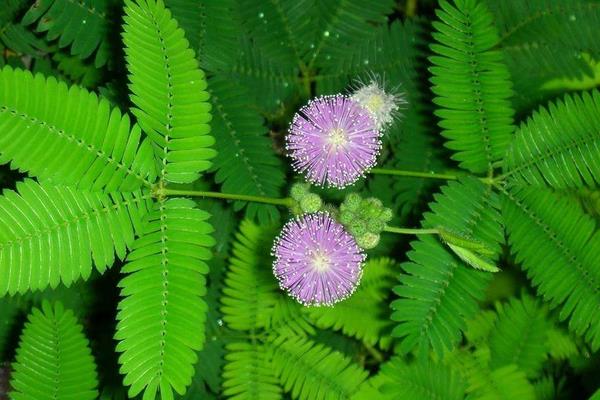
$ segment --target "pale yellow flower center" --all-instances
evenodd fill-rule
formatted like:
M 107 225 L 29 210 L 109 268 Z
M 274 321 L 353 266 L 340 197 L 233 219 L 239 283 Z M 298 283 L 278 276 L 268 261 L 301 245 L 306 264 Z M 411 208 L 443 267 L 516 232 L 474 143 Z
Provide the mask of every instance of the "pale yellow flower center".
M 328 256 L 322 252 L 318 251 L 313 255 L 312 260 L 312 265 L 315 270 L 319 272 L 322 272 L 328 270 L 330 266 L 330 260 Z
M 384 104 L 384 100 L 382 96 L 378 94 L 374 94 L 370 96 L 369 96 L 364 105 L 371 113 L 375 113 L 380 109 L 381 109 Z
M 328 139 L 330 144 L 331 144 L 335 147 L 343 147 L 347 142 L 346 132 L 341 128 L 334 128 L 329 131 Z

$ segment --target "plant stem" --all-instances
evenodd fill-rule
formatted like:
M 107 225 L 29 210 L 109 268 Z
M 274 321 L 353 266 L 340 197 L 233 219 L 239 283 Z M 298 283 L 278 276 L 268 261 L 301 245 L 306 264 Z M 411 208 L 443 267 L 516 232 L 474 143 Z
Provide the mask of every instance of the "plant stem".
M 385 232 L 401 234 L 417 235 L 422 234 L 439 234 L 439 233 L 438 229 L 426 229 L 420 228 L 422 229 L 414 228 L 403 228 L 388 226 L 387 226 L 382 230 Z
M 417 0 L 407 0 L 406 5 L 406 16 L 408 17 L 412 17 L 416 15 L 417 7 Z
M 366 349 L 375 359 L 377 361 L 380 363 L 384 361 L 384 358 L 382 354 L 377 349 L 372 346 L 368 345 L 369 344 L 364 343 L 364 346 Z
M 374 168 L 369 171 L 373 174 L 386 175 L 392 175 L 409 177 L 413 177 L 435 179 L 452 180 L 456 180 L 459 178 L 454 175 L 424 172 L 410 171 L 400 170 L 394 169 Z
M 290 207 L 293 203 L 291 198 L 275 198 L 259 196 L 215 192 L 201 191 L 178 190 L 172 189 L 163 189 L 162 194 L 166 196 L 177 196 L 200 197 L 217 198 L 229 200 L 247 201 Z

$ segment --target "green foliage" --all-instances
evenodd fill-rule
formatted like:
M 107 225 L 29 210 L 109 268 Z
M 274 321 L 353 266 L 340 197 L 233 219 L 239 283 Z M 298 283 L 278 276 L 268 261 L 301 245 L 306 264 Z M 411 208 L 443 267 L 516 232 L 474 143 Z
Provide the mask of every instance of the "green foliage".
M 457 152 L 453 158 L 460 162 L 460 166 L 473 172 L 485 172 L 491 170 L 496 162 L 501 160 L 513 134 L 512 111 L 509 100 L 512 93 L 508 70 L 502 62 L 502 53 L 493 49 L 499 41 L 498 33 L 493 25 L 493 17 L 484 4 L 475 0 L 456 0 L 456 7 L 442 0 L 437 15 L 442 22 L 433 22 L 435 30 L 433 37 L 438 43 L 431 45 L 431 50 L 438 55 L 430 57 L 432 77 L 432 90 L 437 96 L 434 101 L 439 107 L 434 113 L 441 118 L 439 125 L 443 130 L 441 134 L 449 139 L 447 147 Z
M 314 343 L 309 339 L 298 337 L 284 337 L 274 343 L 275 347 L 273 351 L 273 367 L 282 385 L 286 391 L 290 391 L 293 398 L 303 400 L 319 398 L 319 393 L 327 393 L 327 397 L 337 399 L 349 398 L 367 377 L 368 373 L 339 352 L 331 350 L 323 345 Z
M 388 347 L 390 342 L 389 333 L 391 329 L 391 322 L 388 317 L 389 311 L 385 302 L 391 291 L 397 267 L 392 260 L 384 258 L 370 260 L 366 263 L 360 285 L 356 292 L 349 298 L 337 304 L 333 307 L 313 307 L 307 309 L 308 315 L 317 327 L 325 329 L 330 328 L 341 331 L 346 335 L 355 337 L 363 341 L 368 345 L 374 345 L 379 342 L 382 347 Z
M 548 399 L 590 397 L 596 389 L 599 341 L 598 209 L 600 92 L 563 93 L 591 89 L 600 83 L 599 47 L 596 33 L 600 11 L 596 0 L 459 0 L 379 1 L 341 0 L 78 0 L 4 0 L 0 9 L 0 67 L 0 99 L 0 184 L 0 295 L 0 361 L 13 364 L 0 364 L 0 398 L 7 389 L 5 375 L 12 368 L 14 398 L 95 398 L 115 400 L 188 399 Z M 372 80 L 408 102 L 385 133 L 378 166 L 403 170 L 395 174 L 376 169 L 346 191 L 323 190 L 301 196 L 292 188 L 293 214 L 327 209 L 370 251 L 361 282 L 354 295 L 333 307 L 305 308 L 284 293 L 272 273 L 271 244 L 289 210 L 247 200 L 278 198 L 277 205 L 292 202 L 281 198 L 297 180 L 285 156 L 284 136 L 294 113 L 311 97 L 346 92 Z M 390 234 L 394 226 L 408 228 L 419 223 L 434 235 L 403 236 Z M 342 199 L 369 199 L 362 215 Z M 231 203 L 178 197 L 222 197 Z M 91 347 L 73 316 L 83 320 Z M 46 304 L 47 300 L 67 305 L 71 312 Z M 96 355 L 98 382 L 90 349 Z
M 56 302 L 53 306 L 47 302 L 43 302 L 41 310 L 35 307 L 29 317 L 20 338 L 20 342 L 16 357 L 16 363 L 12 365 L 14 370 L 11 380 L 12 391 L 10 395 L 13 400 L 26 400 L 65 399 L 70 398 L 83 400 L 96 398 L 98 394 L 96 389 L 98 385 L 94 362 L 87 339 L 83 335 L 82 328 L 70 310 L 65 310 L 61 303 Z
M 145 219 L 140 238 L 135 241 L 122 272 L 128 274 L 119 284 L 123 298 L 119 305 L 118 322 L 115 338 L 120 341 L 116 348 L 120 353 L 121 373 L 126 374 L 124 382 L 130 387 L 129 392 L 132 397 L 145 390 L 144 398 L 154 398 L 155 393 L 159 390 L 163 399 L 173 398 L 172 389 L 180 394 L 184 393 L 192 378 L 197 357 L 196 352 L 202 348 L 205 339 L 204 326 L 207 307 L 202 297 L 206 292 L 205 279 L 208 269 L 206 262 L 212 255 L 209 248 L 215 244 L 211 234 L 213 228 L 207 221 L 209 214 L 195 207 L 195 203 L 187 199 L 175 198 L 157 203 Z
M 137 4 L 126 0 L 124 33 L 123 37 L 130 83 L 131 99 L 135 106 L 131 111 L 136 117 L 142 128 L 154 144 L 156 157 L 160 160 L 161 178 L 169 182 L 188 183 L 197 180 L 201 172 L 210 167 L 209 159 L 216 155 L 215 151 L 209 148 L 215 141 L 209 134 L 211 114 L 204 73 L 199 69 L 193 50 L 189 49 L 184 34 L 163 4 L 161 0 L 146 0 Z
M 282 395 L 282 390 L 278 383 L 277 378 L 274 374 L 269 357 L 268 347 L 263 345 L 241 342 L 228 344 L 227 349 L 226 364 L 223 371 L 224 382 L 223 387 L 223 394 L 232 399 L 243 400 L 272 400 L 281 399 Z
M 478 309 L 477 301 L 483 298 L 484 292 L 491 275 L 485 272 L 477 271 L 465 265 L 448 251 L 437 238 L 424 235 L 411 244 L 412 250 L 407 254 L 411 261 L 400 265 L 405 272 L 400 277 L 400 285 L 395 287 L 394 292 L 401 298 L 393 301 L 391 305 L 394 311 L 391 318 L 399 324 L 394 328 L 393 335 L 402 338 L 401 351 L 408 352 L 416 348 L 423 354 L 430 347 L 439 355 L 446 349 L 452 349 L 460 339 L 461 333 L 465 326 L 464 319 L 472 317 Z M 436 196 L 436 202 L 430 204 L 432 212 L 426 213 L 422 226 L 427 227 L 443 226 L 460 233 L 465 237 L 471 237 L 478 240 L 496 252 L 500 252 L 500 244 L 503 240 L 496 194 L 477 180 L 469 178 L 456 182 L 452 182 L 442 189 L 442 195 Z
M 505 365 L 514 364 L 528 376 L 534 376 L 539 372 L 546 357 L 547 349 L 546 335 L 550 327 L 549 321 L 545 312 L 534 299 L 524 295 L 520 300 L 512 298 L 507 305 L 499 309 L 498 317 L 491 333 L 489 341 L 491 359 L 490 364 L 493 369 Z
M 215 176 L 216 182 L 221 184 L 222 191 L 226 193 L 238 193 L 271 197 L 279 197 L 284 181 L 284 176 L 280 159 L 275 156 L 271 149 L 272 145 L 266 136 L 267 132 L 260 117 L 252 111 L 248 92 L 222 76 L 214 76 L 209 81 L 209 88 L 215 116 L 212 127 L 215 136 L 219 138 L 216 145 L 218 154 L 214 161 L 214 169 L 218 171 Z M 257 217 L 259 221 L 266 223 L 278 219 L 279 214 L 276 207 L 253 204 L 248 204 L 246 215 L 250 218 Z M 237 203 L 235 209 L 240 209 L 245 203 Z
M 517 188 L 504 192 L 502 198 L 502 210 L 512 250 L 537 289 L 550 303 L 551 308 L 560 306 L 560 316 L 562 320 L 569 318 L 569 328 L 579 335 L 584 336 L 594 349 L 600 348 L 600 316 L 595 310 L 600 301 L 598 281 L 600 277 L 597 255 L 600 250 L 600 237 L 595 228 L 595 221 L 583 212 L 578 204 L 569 199 L 539 188 Z
M 0 239 L 0 293 L 23 293 L 29 290 L 41 290 L 48 286 L 54 288 L 61 282 L 68 286 L 81 277 L 88 279 L 91 273 L 92 262 L 101 273 L 115 262 L 115 253 L 122 260 L 134 239 L 134 234 L 140 230 L 142 220 L 149 206 L 149 198 L 139 192 L 121 193 L 81 192 L 69 187 L 42 185 L 30 180 L 17 184 L 17 192 L 6 190 L 0 200 L 0 228 L 2 232 Z
M 132 191 L 144 185 L 149 186 L 155 178 L 156 174 L 150 145 L 141 137 L 141 131 L 137 125 L 132 126 L 128 117 L 95 94 L 74 86 L 69 87 L 53 78 L 46 79 L 40 75 L 33 75 L 29 72 L 5 67 L 0 72 L 0 129 L 2 129 L 0 163 L 11 162 L 11 167 L 59 184 L 74 185 L 82 189 L 114 191 Z M 20 95 L 27 92 L 27 96 Z
M 507 153 L 504 170 L 505 176 L 520 184 L 540 186 L 549 186 L 555 188 L 576 188 L 597 185 L 600 179 L 600 139 L 597 134 L 600 124 L 598 117 L 600 110 L 600 92 L 594 91 L 582 95 L 568 96 L 554 104 L 550 104 L 548 109 L 542 108 L 520 127 Z
M 600 5 L 595 0 L 533 0 L 529 1 L 511 0 L 501 1 L 485 0 L 494 16 L 500 35 L 499 46 L 504 54 L 515 88 L 515 97 L 513 101 L 517 107 L 526 109 L 554 94 L 543 85 L 553 79 L 564 77 L 580 80 L 594 75 L 594 71 L 586 60 L 587 55 L 596 61 L 600 55 L 600 46 L 590 26 L 596 26 L 600 20 Z
M 229 259 L 229 265 L 221 300 L 222 304 L 221 310 L 224 314 L 224 320 L 232 330 L 250 330 L 269 326 L 277 300 L 277 283 L 271 272 L 268 250 L 274 237 L 274 231 L 259 227 L 247 219 L 240 224 L 239 232 L 233 245 L 232 255 Z
M 398 358 L 394 358 L 382 367 L 381 374 L 387 379 L 380 390 L 386 398 L 395 399 L 417 400 L 424 399 L 436 399 L 459 400 L 464 398 L 466 385 L 462 378 L 446 366 L 430 362 L 417 362 L 407 363 Z
M 36 32 L 46 32 L 46 38 L 51 41 L 58 40 L 59 48 L 70 47 L 71 54 L 83 59 L 87 58 L 95 53 L 94 62 L 97 67 L 102 66 L 108 62 L 110 51 L 108 36 L 108 32 L 111 27 L 109 11 L 112 5 L 118 3 L 114 0 L 82 0 L 78 1 L 68 0 L 37 0 L 23 17 L 22 23 L 27 26 L 36 23 Z
M 520 370 L 514 364 L 510 364 L 491 371 L 481 370 L 477 373 L 473 373 L 470 378 L 468 392 L 473 392 L 473 398 L 480 400 L 507 400 L 514 399 L 533 400 L 536 398 L 533 386 L 527 380 L 524 373 Z

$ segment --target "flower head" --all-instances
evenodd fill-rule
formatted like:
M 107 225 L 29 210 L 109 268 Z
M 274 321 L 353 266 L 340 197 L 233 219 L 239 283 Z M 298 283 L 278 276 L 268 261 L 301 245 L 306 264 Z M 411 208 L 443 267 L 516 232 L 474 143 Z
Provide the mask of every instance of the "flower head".
M 376 126 L 374 119 L 368 111 L 356 102 L 343 95 L 336 95 L 317 98 L 304 107 L 295 115 L 286 138 L 286 147 L 293 162 L 293 167 L 306 175 L 307 180 L 315 184 L 332 186 L 341 188 L 353 183 L 375 164 L 377 156 L 381 147 L 380 133 Z
M 276 240 L 273 247 L 274 262 L 273 271 L 279 282 L 281 288 L 287 291 L 290 295 L 303 304 L 308 305 L 331 305 L 346 298 L 354 292 L 360 280 L 365 256 L 352 236 L 344 230 L 343 226 L 335 221 L 326 213 L 320 213 L 306 214 L 285 224 L 280 235 Z
M 406 104 L 404 96 L 384 91 L 384 84 L 378 84 L 376 77 L 375 77 L 367 84 L 359 84 L 351 96 L 351 99 L 355 101 L 367 109 L 374 119 L 378 129 L 383 129 L 390 125 L 398 113 L 401 105 Z

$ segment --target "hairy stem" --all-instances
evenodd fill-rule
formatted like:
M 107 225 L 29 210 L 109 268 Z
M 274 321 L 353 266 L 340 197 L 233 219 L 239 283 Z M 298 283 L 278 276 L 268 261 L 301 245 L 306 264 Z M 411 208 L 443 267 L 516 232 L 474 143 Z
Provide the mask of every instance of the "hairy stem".
M 402 170 L 392 169 L 378 168 L 374 168 L 369 171 L 373 174 L 386 175 L 392 175 L 399 176 L 412 177 L 447 180 L 457 180 L 458 176 L 454 175 L 429 172 L 408 171 Z
M 401 234 L 415 235 L 424 234 L 439 234 L 439 230 L 438 229 L 410 228 L 403 228 L 388 226 L 386 226 L 383 231 L 385 232 Z
M 255 202 L 290 207 L 294 204 L 292 198 L 275 198 L 260 196 L 214 192 L 167 189 L 163 189 L 161 194 L 165 196 L 180 196 L 197 197 L 218 198 L 228 200 L 234 200 Z

